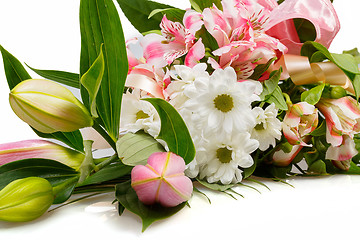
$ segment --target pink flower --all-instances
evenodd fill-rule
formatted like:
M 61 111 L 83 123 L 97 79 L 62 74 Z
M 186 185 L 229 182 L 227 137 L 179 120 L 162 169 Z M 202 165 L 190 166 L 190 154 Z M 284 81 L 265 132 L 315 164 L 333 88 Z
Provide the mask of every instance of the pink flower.
M 318 110 L 312 105 L 305 102 L 301 102 L 291 106 L 287 112 L 284 118 L 282 127 L 284 135 L 290 144 L 295 145 L 308 146 L 312 146 L 304 141 L 305 136 L 315 130 L 318 124 Z
M 148 55 L 147 59 L 151 59 L 160 62 L 164 60 L 169 65 L 176 59 L 186 55 L 185 60 L 185 65 L 192 67 L 197 64 L 199 60 L 205 56 L 205 48 L 201 40 L 195 38 L 195 33 L 202 27 L 201 15 L 190 9 L 184 16 L 184 25 L 178 22 L 173 22 L 167 19 L 165 14 L 160 25 L 162 35 L 154 34 L 149 34 L 145 36 L 146 40 L 143 45 L 144 51 L 144 55 Z
M 294 159 L 303 147 L 302 145 L 294 145 L 291 150 L 290 152 L 286 152 L 282 149 L 280 148 L 274 152 L 273 156 L 272 157 L 272 164 L 274 164 L 276 166 L 285 167 L 289 165 Z
M 57 161 L 74 168 L 78 168 L 81 164 L 85 157 L 83 153 L 67 148 L 49 141 L 43 140 L 23 140 L 25 141 L 14 142 L 10 143 L 0 144 L 0 166 L 7 163 L 23 159 L 38 158 L 48 159 Z
M 152 154 L 149 158 L 146 166 L 138 165 L 134 167 L 131 173 L 131 184 L 138 196 L 139 200 L 145 204 L 149 204 L 159 203 L 166 207 L 174 207 L 185 201 L 189 200 L 191 196 L 193 187 L 190 179 L 184 175 L 185 163 L 181 157 L 171 152 L 158 152 Z
M 344 135 L 346 136 L 343 136 L 343 142 L 341 145 L 337 146 L 330 145 L 326 152 L 326 154 L 325 158 L 331 160 L 340 161 L 344 161 L 351 160 L 354 156 L 358 154 L 358 152 L 355 147 L 355 143 L 353 139 L 352 139 L 348 136 Z
M 318 104 L 316 105 L 321 112 L 325 117 L 327 127 L 326 138 L 327 142 L 335 147 L 339 146 L 344 143 L 344 137 L 348 135 L 351 139 L 356 134 L 360 132 L 360 109 L 358 104 L 356 100 L 351 97 L 347 96 L 342 98 L 336 99 L 326 99 L 322 98 Z

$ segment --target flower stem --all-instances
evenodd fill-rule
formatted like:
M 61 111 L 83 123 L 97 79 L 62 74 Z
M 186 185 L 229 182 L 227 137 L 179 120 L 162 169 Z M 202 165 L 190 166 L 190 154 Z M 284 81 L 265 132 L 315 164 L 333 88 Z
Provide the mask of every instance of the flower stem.
M 100 163 L 96 165 L 95 169 L 96 173 L 98 171 L 104 167 L 119 159 L 117 155 L 118 154 L 114 154 L 114 155 L 108 158 Z
M 106 140 L 115 151 L 116 153 L 116 146 L 115 142 L 101 126 L 95 121 L 94 122 L 94 123 L 92 127 Z

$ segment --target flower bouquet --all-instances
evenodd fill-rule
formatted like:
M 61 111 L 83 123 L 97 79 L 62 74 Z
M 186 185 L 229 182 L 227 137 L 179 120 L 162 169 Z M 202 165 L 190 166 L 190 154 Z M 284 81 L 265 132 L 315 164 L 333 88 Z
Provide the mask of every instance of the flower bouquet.
M 41 139 L 0 144 L 0 221 L 30 221 L 44 214 L 52 204 L 63 204 L 73 195 L 80 194 L 112 192 L 120 214 L 126 209 L 142 217 L 144 231 L 153 221 L 168 217 L 185 207 L 193 192 L 200 192 L 198 185 L 226 193 L 246 179 L 260 183 L 257 177 L 269 178 L 279 181 L 291 176 L 315 176 L 333 174 L 360 174 L 358 150 L 360 108 L 358 104 L 360 89 L 359 53 L 354 49 L 337 55 L 327 50 L 341 26 L 330 0 L 287 0 L 277 2 L 273 0 L 190 0 L 189 8 L 185 10 L 146 0 L 116 0 L 125 15 L 141 35 L 125 41 L 122 28 L 114 2 L 110 0 L 80 0 L 81 57 L 79 73 L 30 68 L 45 79 L 33 79 L 22 64 L 0 45 L 7 80 L 10 90 L 10 105 L 18 117 L 31 126 Z M 97 142 L 84 139 L 91 129 L 96 131 L 111 148 L 111 154 L 94 155 Z M 65 85 L 79 89 L 80 101 Z M 310 5 L 313 13 L 307 12 Z

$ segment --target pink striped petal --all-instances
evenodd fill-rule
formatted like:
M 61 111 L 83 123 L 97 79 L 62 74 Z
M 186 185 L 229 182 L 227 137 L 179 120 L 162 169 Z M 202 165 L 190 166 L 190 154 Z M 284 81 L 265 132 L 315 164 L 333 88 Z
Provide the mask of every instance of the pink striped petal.
M 194 10 L 187 10 L 184 16 L 183 21 L 185 28 L 189 29 L 190 33 L 194 35 L 199 30 L 200 30 L 204 23 L 202 19 L 202 17 L 201 13 L 197 12 Z
M 159 190 L 159 198 L 158 200 L 163 206 L 168 207 L 172 207 L 176 206 L 185 201 L 189 200 L 191 196 L 193 187 L 190 179 L 184 176 L 175 176 L 177 177 L 172 177 L 166 178 L 164 182 L 162 184 Z
M 185 59 L 185 65 L 192 68 L 193 67 L 197 64 L 198 64 L 201 59 L 205 56 L 205 47 L 203 43 L 201 37 L 190 49 Z
M 162 36 L 157 34 L 148 34 L 142 39 L 141 43 L 140 43 L 143 49 L 144 53 L 144 57 L 146 60 L 148 64 L 153 65 L 160 68 L 166 66 L 166 62 L 163 57 L 166 52 L 167 52 L 167 48 L 166 44 L 162 44 L 162 42 L 167 40 Z
M 332 146 L 332 145 L 327 149 L 325 158 L 331 160 L 343 161 L 352 159 L 354 156 L 358 154 L 358 152 L 355 147 L 355 143 L 353 139 L 352 139 L 348 136 L 344 136 L 344 140 L 341 145 L 337 146 Z

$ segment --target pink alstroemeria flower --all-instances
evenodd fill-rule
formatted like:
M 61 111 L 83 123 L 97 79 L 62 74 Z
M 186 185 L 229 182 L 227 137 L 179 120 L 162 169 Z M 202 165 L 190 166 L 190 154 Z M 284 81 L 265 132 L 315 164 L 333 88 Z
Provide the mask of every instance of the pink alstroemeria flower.
M 305 136 L 309 134 L 317 128 L 318 122 L 318 110 L 312 105 L 306 102 L 299 102 L 301 103 L 294 104 L 290 107 L 286 114 L 284 118 L 282 127 L 284 135 L 290 144 L 295 145 L 308 146 L 312 146 L 304 141 Z
M 203 14 L 203 18 L 204 24 L 207 30 L 217 41 L 219 48 L 212 53 L 220 58 L 217 63 L 213 58 L 209 58 L 209 62 L 214 69 L 223 68 L 230 66 L 236 70 L 239 80 L 244 80 L 251 76 L 256 64 L 265 63 L 270 59 L 277 56 L 278 53 L 284 53 L 288 50 L 279 40 L 270 36 L 265 33 L 265 28 L 269 18 L 270 11 L 254 1 L 242 1 L 231 0 L 222 2 L 223 11 L 219 10 L 215 5 L 211 8 L 204 9 Z
M 354 156 L 358 154 L 358 152 L 355 147 L 355 143 L 353 139 L 352 139 L 348 136 L 344 135 L 346 136 L 343 136 L 343 141 L 341 145 L 337 146 L 330 145 L 326 152 L 326 154 L 325 158 L 330 160 L 341 161 L 351 160 Z
M 337 99 L 328 99 L 322 98 L 316 106 L 325 117 L 327 127 L 326 138 L 328 143 L 335 147 L 342 145 L 344 142 L 344 137 L 348 135 L 351 139 L 356 134 L 360 132 L 360 109 L 358 104 L 356 100 L 349 96 Z
M 80 166 L 85 157 L 83 153 L 70 149 L 49 141 L 43 140 L 25 140 L 23 141 L 14 142 L 10 143 L 0 144 L 0 166 L 11 162 L 24 159 L 37 158 L 48 159 L 57 161 L 76 169 Z
M 185 61 L 185 65 L 191 67 L 195 66 L 201 58 L 202 59 L 205 55 L 205 48 L 201 39 L 196 39 L 195 34 L 202 26 L 201 14 L 189 9 L 184 16 L 183 21 L 184 25 L 178 22 L 174 22 L 167 19 L 165 14 L 160 25 L 162 35 L 154 34 L 149 34 L 145 36 L 146 40 L 143 45 L 144 51 L 144 55 L 148 55 L 148 59 L 153 59 L 157 61 L 161 61 L 165 60 L 167 65 L 173 63 L 175 59 L 182 57 L 186 54 Z
M 145 204 L 152 205 L 150 204 L 159 203 L 166 207 L 174 207 L 185 201 L 189 200 L 191 196 L 193 188 L 192 181 L 184 175 L 185 163 L 181 157 L 171 152 L 158 152 L 152 154 L 148 159 L 147 165 L 138 165 L 134 167 L 131 173 L 131 184 L 138 196 L 139 200 Z

